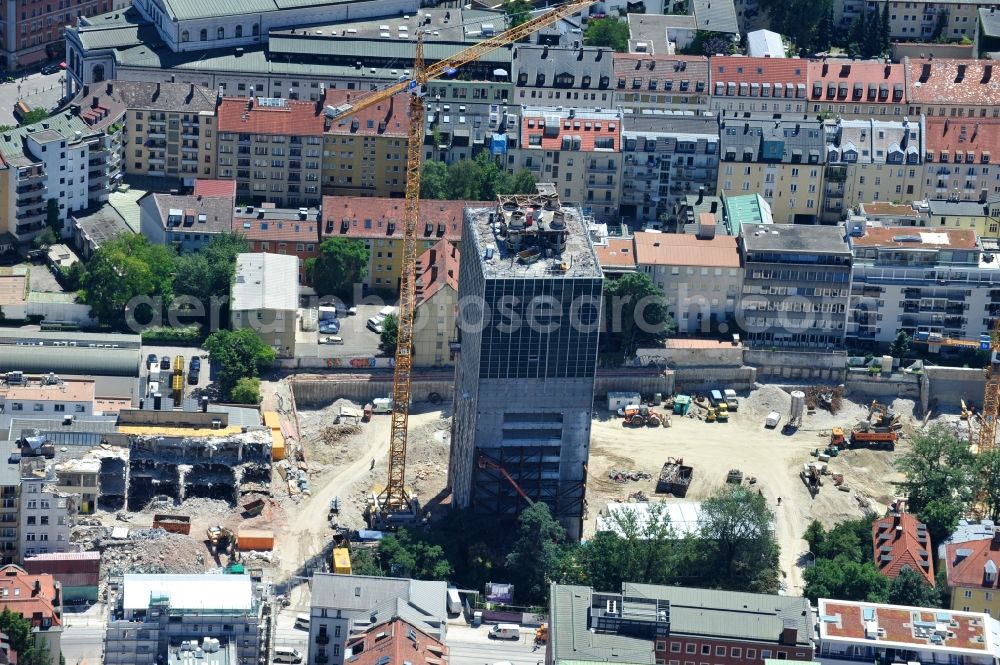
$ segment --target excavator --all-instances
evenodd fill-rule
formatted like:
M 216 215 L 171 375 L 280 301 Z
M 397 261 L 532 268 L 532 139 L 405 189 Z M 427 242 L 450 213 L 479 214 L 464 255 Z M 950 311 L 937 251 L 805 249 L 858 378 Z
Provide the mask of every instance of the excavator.
M 636 427 L 648 426 L 651 427 L 658 427 L 664 422 L 664 417 L 659 413 L 645 405 L 627 405 L 624 410 L 624 423 Z
M 850 442 L 852 448 L 864 448 L 888 450 L 894 450 L 902 425 L 897 414 L 893 413 L 888 407 L 874 399 L 870 406 L 867 419 L 860 422 L 852 429 Z

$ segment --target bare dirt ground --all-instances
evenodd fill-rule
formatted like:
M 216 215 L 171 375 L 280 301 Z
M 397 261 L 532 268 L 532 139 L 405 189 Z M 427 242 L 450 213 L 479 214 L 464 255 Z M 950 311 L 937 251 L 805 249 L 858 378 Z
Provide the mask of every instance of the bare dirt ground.
M 798 475 L 804 463 L 817 460 L 809 452 L 827 445 L 831 426 L 850 427 L 867 414 L 867 407 L 845 400 L 841 412 L 836 417 L 823 410 L 804 417 L 803 426 L 791 435 L 764 427 L 765 416 L 772 410 L 787 416 L 791 397 L 777 386 L 766 386 L 740 402 L 740 410 L 731 414 L 729 423 L 707 423 L 694 417 L 674 417 L 672 428 L 625 428 L 620 418 L 602 410 L 593 425 L 587 493 L 589 512 L 585 525 L 585 537 L 593 533 L 598 514 L 609 501 L 628 501 L 630 494 L 640 490 L 651 500 L 698 501 L 713 495 L 725 482 L 729 469 L 738 468 L 744 472 L 744 484 L 751 475 L 774 511 L 776 535 L 781 547 L 781 564 L 787 594 L 799 593 L 803 585 L 799 560 L 808 549 L 801 537 L 808 523 L 815 518 L 826 526 L 863 515 L 862 502 L 881 512 L 894 496 L 892 481 L 903 478 L 894 468 L 895 461 L 908 447 L 905 440 L 893 452 L 861 450 L 847 451 L 829 461 L 830 472 L 843 473 L 850 492 L 838 491 L 827 476 L 818 495 L 813 499 Z M 656 477 L 667 457 L 679 457 L 694 468 L 692 482 L 685 499 L 666 498 L 655 494 Z M 611 469 L 643 471 L 651 475 L 649 480 L 619 483 L 607 478 Z M 899 399 L 891 405 L 907 421 L 912 413 L 912 404 Z

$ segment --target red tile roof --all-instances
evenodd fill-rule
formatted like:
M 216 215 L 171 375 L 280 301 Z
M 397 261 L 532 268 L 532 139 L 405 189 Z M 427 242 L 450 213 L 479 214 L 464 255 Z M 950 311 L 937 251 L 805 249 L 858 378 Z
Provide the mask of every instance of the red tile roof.
M 985 651 L 993 638 L 983 625 L 983 614 L 936 609 L 926 609 L 849 601 L 819 599 L 820 639 L 833 638 L 863 642 L 876 648 L 885 648 L 889 643 L 946 649 L 966 649 Z M 926 631 L 920 635 L 916 634 L 916 622 L 934 625 L 940 622 L 937 617 L 946 615 L 947 619 L 943 623 L 954 622 L 955 626 L 949 626 L 948 635 L 940 645 L 930 640 L 935 631 Z M 875 639 L 866 638 L 865 621 L 865 612 L 872 614 L 871 620 L 884 632 Z M 824 619 L 830 617 L 830 622 Z
M 1000 119 L 986 118 L 951 118 L 935 117 L 926 119 L 924 132 L 925 142 L 925 160 L 929 162 L 941 162 L 945 152 L 947 161 L 954 163 L 989 163 L 993 160 L 1000 158 Z M 981 161 L 985 155 L 986 162 Z M 971 154 L 972 162 L 968 161 Z
M 796 58 L 773 58 L 730 56 L 717 56 L 710 59 L 710 73 L 713 86 L 716 81 L 742 83 L 807 83 L 808 61 Z
M 607 268 L 620 268 L 634 270 L 636 266 L 634 245 L 632 239 L 614 238 L 609 238 L 607 246 L 601 245 L 595 246 L 595 251 L 601 266 Z
M 439 291 L 446 286 L 451 287 L 457 295 L 458 289 L 458 275 L 460 256 L 458 248 L 446 238 L 443 238 L 417 258 L 416 275 L 416 301 L 418 305 L 430 299 Z
M 19 566 L 9 564 L 0 569 L 0 610 L 8 609 L 31 621 L 34 627 L 42 627 L 44 619 L 48 619 L 53 627 L 61 625 L 61 618 L 57 610 L 61 603 L 54 576 L 47 574 L 31 575 Z
M 563 150 L 563 138 L 568 138 L 572 141 L 578 137 L 580 145 L 571 149 L 575 152 L 593 152 L 598 150 L 612 152 L 618 152 L 621 147 L 621 118 L 609 116 L 605 117 L 593 117 L 587 113 L 579 113 L 571 119 L 567 114 L 556 111 L 548 112 L 534 109 L 530 111 L 523 111 L 522 126 L 522 147 L 546 150 Z M 612 139 L 611 148 L 596 148 L 597 139 Z M 531 144 L 530 137 L 541 137 L 541 144 Z M 553 129 L 551 122 L 552 117 L 560 117 Z
M 235 199 L 236 191 L 236 180 L 196 179 L 193 194 L 197 196 L 226 197 Z
M 649 92 L 649 81 L 657 81 L 656 92 L 667 91 L 666 82 L 671 81 L 670 90 L 677 93 L 708 94 L 708 58 L 703 56 L 685 56 L 655 55 L 639 53 L 615 53 L 613 58 L 614 66 L 614 76 L 611 87 L 627 91 L 633 89 L 635 79 L 641 80 L 640 89 Z M 683 90 L 681 86 L 684 81 L 688 82 L 688 90 Z M 702 89 L 697 91 L 697 82 L 703 83 Z
M 935 583 L 931 555 L 931 543 L 925 527 L 913 516 L 904 512 L 897 512 L 872 522 L 873 552 L 876 566 L 885 575 L 891 579 L 899 575 L 903 567 L 908 567 L 914 572 L 921 574 L 932 587 Z
M 719 235 L 712 238 L 701 238 L 693 234 L 673 234 L 638 232 L 634 234 L 635 248 L 636 265 L 654 265 L 731 268 L 741 267 L 736 237 Z
M 350 660 L 351 665 L 375 665 L 380 662 L 394 664 L 408 662 L 412 665 L 444 665 L 447 661 L 448 648 L 432 637 L 400 618 L 396 618 L 386 623 L 376 624 L 360 635 L 351 638 L 347 646 L 356 654 Z M 360 650 L 359 645 L 364 645 Z
M 323 196 L 323 237 L 340 236 L 355 238 L 403 238 L 403 226 L 404 199 L 377 197 Z M 492 204 L 483 202 L 423 200 L 421 204 L 421 222 L 418 228 L 418 240 L 435 240 L 443 236 L 453 243 L 461 240 L 462 226 L 465 206 L 486 207 Z
M 864 236 L 856 237 L 852 236 L 850 241 L 853 246 L 868 247 L 893 247 L 905 249 L 932 249 L 937 248 L 974 249 L 978 247 L 976 232 L 971 229 L 948 229 L 913 227 L 906 226 L 902 227 L 867 227 Z
M 1000 589 L 1000 531 L 996 531 L 992 539 L 949 544 L 946 549 L 945 567 L 949 586 L 980 587 L 986 589 Z
M 375 105 L 333 123 L 327 133 L 342 134 L 346 133 L 371 136 L 389 136 L 406 137 L 409 129 L 408 106 L 409 101 L 405 93 L 400 93 L 386 101 Z M 359 95 L 355 92 L 339 89 L 326 90 L 325 105 L 338 106 Z
M 869 103 L 903 103 L 905 83 L 904 68 L 899 64 L 888 64 L 872 61 L 828 60 L 826 61 L 811 61 L 808 66 L 809 90 L 809 99 L 815 101 L 855 101 Z
M 991 61 L 985 60 L 934 59 L 904 58 L 907 89 L 907 100 L 911 105 L 928 104 L 955 105 L 963 104 L 984 105 L 1000 105 L 1000 68 Z
M 217 112 L 219 131 L 258 134 L 296 136 L 323 136 L 325 117 L 316 103 L 296 100 L 282 100 L 281 106 L 261 106 L 257 98 L 227 97 L 222 99 Z
M 256 216 L 237 213 L 234 217 L 232 227 L 234 232 L 244 235 L 247 239 L 257 241 L 281 241 L 307 243 L 319 243 L 319 224 L 313 219 L 302 220 L 294 219 L 261 219 Z

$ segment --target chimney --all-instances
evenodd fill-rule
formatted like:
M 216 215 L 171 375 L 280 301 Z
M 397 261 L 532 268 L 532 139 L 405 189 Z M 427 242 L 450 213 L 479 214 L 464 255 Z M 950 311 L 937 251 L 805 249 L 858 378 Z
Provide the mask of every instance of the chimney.
M 696 204 L 696 205 L 700 205 L 703 203 L 705 191 L 705 187 L 704 186 L 700 186 L 698 192 L 698 198 Z
M 783 619 L 783 626 L 780 638 L 781 644 L 788 645 L 795 645 L 797 642 L 798 631 L 793 619 Z
M 1000 527 L 994 527 L 993 535 L 991 541 L 990 545 L 990 549 L 994 551 L 1000 550 Z
M 822 68 L 822 76 L 826 76 L 828 73 L 829 68 L 829 64 L 827 62 L 825 56 L 823 61 Z
M 902 536 L 903 532 L 903 526 L 898 524 L 895 528 L 895 534 L 894 539 L 898 539 Z
M 153 408 L 157 411 L 161 410 L 162 406 L 162 394 L 158 392 L 153 395 L 154 401 Z
M 159 98 L 160 92 L 160 83 L 158 82 L 157 81 L 156 86 L 154 93 L 152 97 L 153 100 L 157 100 Z
M 99 105 L 99 97 L 97 96 L 93 96 L 92 99 L 92 108 L 97 108 Z
M 113 83 L 109 82 L 108 82 L 106 86 L 106 94 L 110 96 L 113 92 Z
M 992 75 L 993 65 L 991 64 L 985 64 L 983 69 L 983 73 L 981 81 L 982 85 L 988 83 L 991 79 Z

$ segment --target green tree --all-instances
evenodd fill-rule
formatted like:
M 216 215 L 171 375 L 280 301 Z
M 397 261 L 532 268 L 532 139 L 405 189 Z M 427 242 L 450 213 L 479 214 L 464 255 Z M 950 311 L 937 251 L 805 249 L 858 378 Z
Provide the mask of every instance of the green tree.
M 922 575 L 907 567 L 903 567 L 897 577 L 890 582 L 888 593 L 888 603 L 916 607 L 925 607 L 936 608 L 941 607 L 941 594 L 933 587 L 927 581 Z
M 131 307 L 130 301 L 138 296 L 161 297 L 164 305 L 169 305 L 173 295 L 172 286 L 176 263 L 176 255 L 173 250 L 164 246 L 151 244 L 144 236 L 136 234 L 120 236 L 106 243 L 94 252 L 83 277 L 81 296 L 91 308 L 92 315 L 106 325 L 122 328 L 126 321 L 126 307 Z
M 506 558 L 506 563 L 509 570 L 516 572 L 518 583 L 519 603 L 543 604 L 547 601 L 550 581 L 550 571 L 554 570 L 564 556 L 563 545 L 566 535 L 564 529 L 551 514 L 547 505 L 542 502 L 537 502 L 520 513 L 515 543 Z
M 449 170 L 447 164 L 443 162 L 435 160 L 427 160 L 423 162 L 421 169 L 421 199 L 447 199 L 448 174 Z
M 945 34 L 948 23 L 948 13 L 946 9 L 943 9 L 938 12 L 934 28 L 931 37 L 931 42 L 943 42 L 948 40 Z
M 605 281 L 604 295 L 605 309 L 605 339 L 629 357 L 633 356 L 640 342 L 661 339 L 674 331 L 676 327 L 667 313 L 666 304 L 662 291 L 654 285 L 649 276 L 643 273 L 629 273 L 617 279 Z
M 48 647 L 44 645 L 38 647 L 34 640 L 31 621 L 5 607 L 0 614 L 0 631 L 7 635 L 11 645 L 18 655 L 18 663 L 24 665 L 50 665 L 51 659 Z
M 406 529 L 401 529 L 394 534 L 387 534 L 379 543 L 379 558 L 388 568 L 390 575 L 396 577 L 409 577 L 426 580 L 444 580 L 450 577 L 452 569 L 440 545 L 433 544 L 415 535 Z
M 897 461 L 896 468 L 905 474 L 906 480 L 896 483 L 907 498 L 907 507 L 927 526 L 932 542 L 939 542 L 950 534 L 973 500 L 976 486 L 976 473 L 975 462 L 966 443 L 955 437 L 953 433 L 942 425 L 936 425 L 913 436 L 911 448 Z
M 879 44 L 880 54 L 884 55 L 888 55 L 891 47 L 890 34 L 889 2 L 884 2 L 882 10 L 879 27 Z
M 259 378 L 253 377 L 243 377 L 237 380 L 230 393 L 230 401 L 240 404 L 247 404 L 256 405 L 260 403 L 261 399 L 260 387 L 261 383 Z
M 508 191 L 499 192 L 505 194 L 531 194 L 536 192 L 536 180 L 533 174 L 528 169 L 523 169 L 511 176 L 508 187 Z
M 677 553 L 678 537 L 672 526 L 664 503 L 651 503 L 645 520 L 640 520 L 636 511 L 627 508 L 607 516 L 613 529 L 599 532 L 580 549 L 579 557 L 586 575 L 587 583 L 600 589 L 620 589 L 624 581 L 654 584 L 668 584 L 673 582 Z
M 276 357 L 276 351 L 262 342 L 254 330 L 246 327 L 235 331 L 223 330 L 212 333 L 205 341 L 204 347 L 209 352 L 212 364 L 216 371 L 220 390 L 224 398 L 232 398 L 232 392 L 240 379 L 258 377 L 261 372 L 272 364 Z
M 380 334 L 380 345 L 384 353 L 391 356 L 395 356 L 397 347 L 398 323 L 395 315 L 389 315 L 382 321 L 382 331 Z
M 779 548 L 773 532 L 774 515 L 768 507 L 766 500 L 761 494 L 741 486 L 726 485 L 719 493 L 703 502 L 701 535 L 705 560 L 704 571 L 710 584 L 720 588 L 768 593 L 776 592 L 778 587 L 778 564 Z
M 508 28 L 516 27 L 528 21 L 533 7 L 532 3 L 528 0 L 506 0 L 503 5 L 507 20 Z
M 357 548 L 352 551 L 351 560 L 351 564 L 352 574 L 364 576 L 383 576 L 383 572 L 378 563 L 377 558 L 372 550 Z
M 354 285 L 361 282 L 367 274 L 370 254 L 363 241 L 334 236 L 322 242 L 318 257 L 311 259 L 307 266 L 311 272 L 314 287 L 319 295 L 336 295 L 346 300 L 352 298 Z
M 842 557 L 855 562 L 862 563 L 872 560 L 871 529 L 871 521 L 864 519 L 857 519 L 837 523 L 831 530 L 824 532 L 814 549 L 810 540 L 811 550 L 818 558 L 834 559 Z M 810 534 L 807 529 L 807 541 Z
M 979 488 L 977 494 L 983 497 L 987 516 L 995 521 L 1000 520 L 1000 449 L 996 447 L 979 453 L 975 458 L 976 476 Z
M 895 339 L 891 344 L 889 350 L 891 355 L 896 358 L 903 358 L 909 353 L 911 346 L 911 338 L 904 330 L 899 330 Z
M 815 36 L 812 45 L 813 52 L 828 52 L 831 48 L 833 42 L 835 30 L 835 24 L 832 0 L 825 0 L 823 4 L 824 8 L 820 19 L 816 27 Z
M 47 110 L 43 108 L 34 108 L 24 114 L 20 126 L 25 126 L 41 122 L 50 116 Z
M 584 34 L 584 43 L 591 46 L 602 46 L 611 48 L 617 52 L 624 52 L 628 50 L 629 31 L 628 24 L 624 21 L 615 17 L 607 17 L 589 21 Z
M 446 192 L 446 199 L 451 200 L 478 200 L 483 187 L 483 175 L 481 166 L 474 160 L 462 160 L 453 163 L 448 168 L 448 178 Z
M 888 596 L 889 580 L 881 574 L 872 562 L 862 563 L 850 560 L 846 557 L 838 557 L 834 559 L 817 559 L 815 565 L 805 570 L 803 575 L 805 582 L 803 595 L 814 602 L 821 597 L 880 603 L 885 602 Z
M 807 527 L 804 533 L 803 538 L 807 543 L 809 547 L 809 551 L 816 556 L 823 545 L 825 541 L 826 531 L 820 522 L 814 519 Z
M 59 240 L 52 228 L 48 226 L 32 239 L 32 245 L 36 248 L 47 248 L 52 245 L 57 244 Z
M 243 236 L 233 233 L 223 233 L 214 236 L 208 244 L 198 252 L 180 256 L 177 260 L 177 273 L 174 284 L 174 292 L 178 295 L 184 295 L 198 300 L 205 309 L 206 315 L 210 310 L 211 298 L 229 295 L 235 273 L 235 267 L 238 254 L 250 251 L 250 244 Z M 229 318 L 220 316 L 222 322 Z
M 48 198 L 47 203 L 46 224 L 55 234 L 62 230 L 62 222 L 58 199 L 54 198 Z

